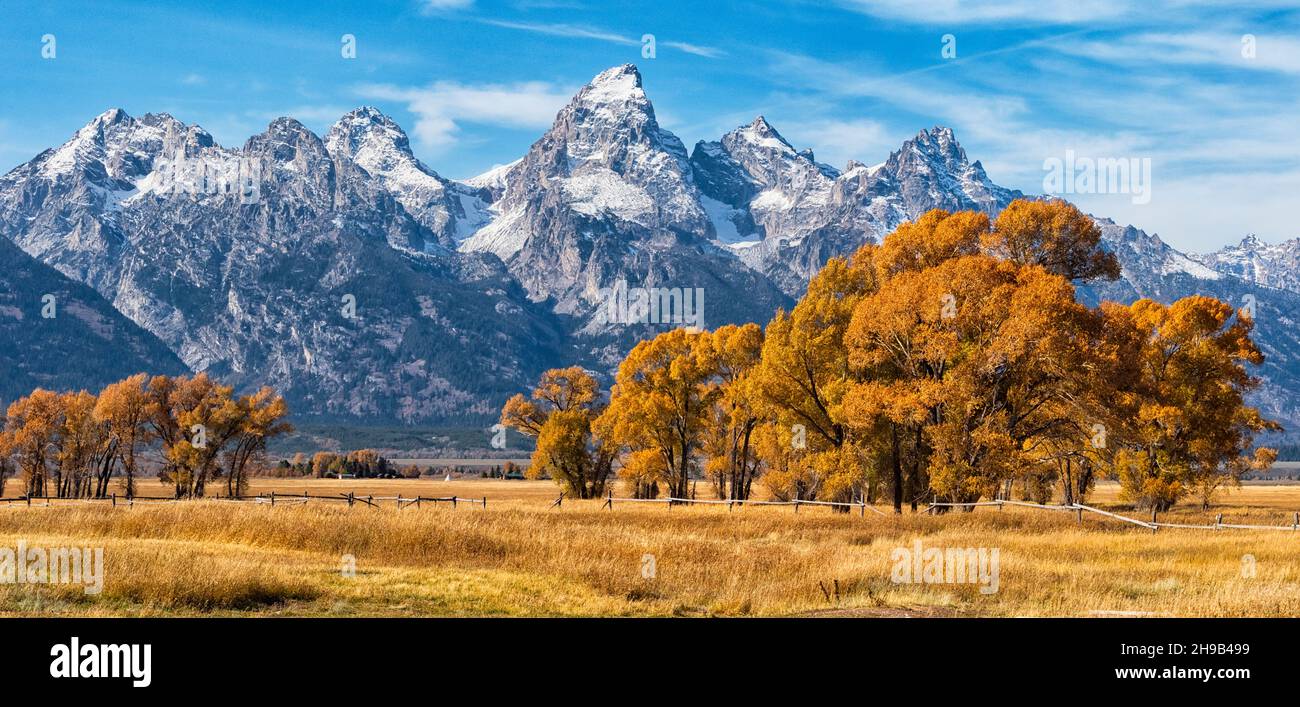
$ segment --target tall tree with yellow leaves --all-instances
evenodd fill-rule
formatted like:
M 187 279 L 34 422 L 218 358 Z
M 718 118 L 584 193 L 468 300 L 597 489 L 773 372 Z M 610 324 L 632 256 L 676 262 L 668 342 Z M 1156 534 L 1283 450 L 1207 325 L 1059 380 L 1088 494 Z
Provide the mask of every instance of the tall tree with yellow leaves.
M 595 424 L 602 441 L 639 459 L 637 471 L 655 470 L 672 498 L 689 497 L 690 480 L 710 424 L 710 412 L 721 392 L 715 381 L 717 363 L 711 333 L 680 328 L 659 334 L 651 340 L 638 343 L 620 365 L 608 407 Z M 652 465 L 645 457 L 656 454 L 658 458 Z M 640 475 L 638 484 L 646 481 Z
M 593 423 L 600 413 L 599 386 L 594 377 L 579 367 L 547 370 L 542 376 L 530 399 L 518 394 L 508 400 L 502 410 L 501 423 L 535 439 L 536 444 L 528 472 L 533 479 L 545 474 L 550 475 L 568 496 L 579 498 L 592 498 L 603 494 L 612 468 L 614 453 L 612 447 L 595 438 L 592 433 Z
M 66 498 L 77 498 L 91 495 L 91 480 L 99 475 L 109 473 L 114 459 L 114 444 L 106 426 L 94 416 L 96 396 L 84 390 L 76 393 L 70 392 L 60 395 L 60 402 L 63 409 L 62 428 L 54 443 L 58 464 L 55 470 L 55 495 Z
M 778 312 L 766 329 L 760 362 L 752 375 L 755 393 L 765 409 L 765 416 L 782 429 L 768 431 L 763 445 L 765 465 L 784 470 L 764 482 L 775 495 L 813 500 L 851 501 L 864 492 L 871 470 L 870 456 L 846 422 L 841 403 L 853 380 L 843 338 L 859 302 L 876 291 L 875 246 L 865 246 L 850 259 L 832 258 L 810 282 L 807 292 L 789 314 Z M 776 440 L 787 440 L 791 446 L 788 451 L 772 446 Z
M 242 396 L 238 399 L 239 421 L 235 432 L 231 439 L 231 449 L 225 452 L 225 465 L 226 493 L 228 497 L 238 497 L 244 495 L 248 489 L 247 468 L 250 462 L 259 459 L 265 452 L 269 441 L 274 437 L 292 432 L 293 426 L 285 420 L 288 411 L 286 401 L 269 387 L 264 387 L 250 395 Z
M 1255 434 L 1281 428 L 1245 402 L 1245 395 L 1259 384 L 1244 366 L 1262 364 L 1263 356 L 1249 336 L 1254 323 L 1242 312 L 1235 312 L 1230 305 L 1209 297 L 1191 296 L 1168 305 L 1142 299 L 1127 307 L 1111 304 L 1104 309 L 1112 330 L 1132 329 L 1128 337 L 1138 343 L 1136 376 L 1122 388 L 1119 434 L 1111 437 L 1120 443 L 1114 454 L 1112 471 L 1120 480 L 1124 496 L 1141 507 L 1166 510 L 1188 493 L 1199 490 L 1204 504 L 1220 483 L 1235 483 L 1246 470 L 1267 466 L 1275 456 L 1274 449 L 1250 449 Z
M 47 496 L 48 464 L 57 438 L 60 434 L 63 421 L 63 406 L 59 394 L 38 388 L 29 395 L 13 402 L 8 408 L 4 428 L 0 433 L 0 456 L 13 456 L 24 482 L 26 496 Z
M 981 244 L 985 253 L 1019 264 L 1040 266 L 1047 271 L 1070 280 L 1116 279 L 1120 273 L 1120 266 L 1114 255 L 1101 247 L 1101 232 L 1094 220 L 1066 201 L 1017 199 L 1000 213 L 992 229 L 982 237 Z
M 150 381 L 148 415 L 153 430 L 163 447 L 164 465 L 160 478 L 174 485 L 176 497 L 202 497 L 224 447 L 239 431 L 242 414 L 231 387 L 216 383 L 203 372 L 192 377 L 184 376 L 173 378 L 157 376 Z
M 135 481 L 138 469 L 137 456 L 141 448 L 153 441 L 153 433 L 147 422 L 149 397 L 146 388 L 149 378 L 144 374 L 138 374 L 107 386 L 99 393 L 94 412 L 95 418 L 105 425 L 114 453 L 121 464 L 124 476 L 123 483 L 125 495 L 129 498 L 135 495 Z M 109 491 L 109 474 L 101 473 L 96 482 L 95 497 L 105 497 Z
M 931 492 L 959 502 L 997 493 L 1000 486 L 1037 463 L 1043 441 L 1077 432 L 1082 388 L 1077 382 L 1097 369 L 1086 355 L 1096 334 L 1095 316 L 1076 302 L 1068 277 L 1109 276 L 1113 258 L 1099 249 L 1099 233 L 1091 221 L 1067 204 L 1018 202 L 992 227 L 980 213 L 933 211 L 887 237 L 875 255 L 881 288 L 859 304 L 845 340 L 853 369 L 860 379 L 844 404 L 857 429 L 887 429 L 890 470 L 896 511 L 906 498 L 913 506 Z
M 754 433 L 761 420 L 761 404 L 756 393 L 753 373 L 761 358 L 763 331 L 757 324 L 750 323 L 743 325 L 726 325 L 711 333 L 708 343 L 713 349 L 716 366 L 714 374 L 719 393 L 710 415 L 711 426 L 704 446 L 707 457 L 704 470 L 714 486 L 716 495 L 721 499 L 744 500 L 749 498 L 760 463 L 755 447 Z

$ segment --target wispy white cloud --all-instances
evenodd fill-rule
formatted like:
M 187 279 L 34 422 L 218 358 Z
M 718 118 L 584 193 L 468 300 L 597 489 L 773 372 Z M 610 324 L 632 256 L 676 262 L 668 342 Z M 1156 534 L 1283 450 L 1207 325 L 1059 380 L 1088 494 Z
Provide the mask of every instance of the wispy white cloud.
M 841 0 L 840 4 L 847 8 L 877 17 L 923 24 L 973 24 L 1017 21 L 1034 24 L 1070 24 L 1122 17 L 1131 10 L 1133 4 L 1119 0 L 1094 0 L 1090 2 L 1075 0 L 992 0 L 980 1 L 958 0 Z
M 642 46 L 642 39 L 595 27 L 563 23 L 541 23 L 491 19 L 484 19 L 480 22 L 493 26 L 524 31 L 551 36 L 600 41 L 625 46 Z M 727 54 L 719 48 L 676 40 L 667 40 L 659 41 L 656 36 L 657 44 L 690 54 L 707 58 L 718 58 Z
M 1190 33 L 1143 33 L 1123 36 L 1118 39 L 1060 43 L 1057 49 L 1068 54 L 1104 62 L 1149 67 L 1153 64 L 1216 66 L 1275 71 L 1300 75 L 1300 40 L 1283 33 L 1266 31 L 1257 34 L 1245 32 L 1235 34 L 1198 32 Z
M 725 55 L 727 53 L 716 48 L 675 41 L 666 41 L 662 43 L 669 47 L 675 48 L 687 53 L 708 58 L 717 58 Z
M 401 101 L 416 118 L 413 132 L 421 143 L 435 150 L 444 149 L 456 143 L 463 123 L 473 123 L 514 128 L 544 129 L 552 123 L 558 110 L 569 101 L 575 90 L 545 82 L 528 82 L 508 84 L 482 84 L 474 85 L 443 81 L 424 88 L 408 88 L 379 84 L 361 86 L 357 93 L 367 99 Z
M 428 12 L 437 12 L 441 11 L 465 9 L 474 6 L 474 0 L 422 0 L 422 9 Z
M 494 26 L 525 31 L 552 36 L 571 38 L 590 39 L 624 45 L 640 45 L 639 40 L 603 30 L 586 26 L 558 23 L 538 23 L 485 19 L 482 23 Z
M 1293 0 L 1090 0 L 1086 2 L 1078 0 L 837 0 L 841 7 L 875 17 L 920 25 L 938 26 L 998 24 L 1004 26 L 1093 25 L 1111 24 L 1117 21 L 1157 21 L 1166 25 L 1179 19 L 1203 19 L 1220 11 L 1239 12 L 1295 9 Z
M 206 77 L 197 73 L 189 73 L 182 77 L 181 82 L 183 85 L 192 86 L 200 86 L 207 83 Z

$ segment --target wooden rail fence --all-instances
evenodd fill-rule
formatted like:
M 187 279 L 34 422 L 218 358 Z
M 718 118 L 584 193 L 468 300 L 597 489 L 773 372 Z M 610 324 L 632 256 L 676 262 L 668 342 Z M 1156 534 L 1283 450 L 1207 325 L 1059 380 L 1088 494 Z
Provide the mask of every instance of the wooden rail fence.
M 313 500 L 345 503 L 350 507 L 360 504 L 375 508 L 381 507 L 381 502 L 392 501 L 399 510 L 413 505 L 419 508 L 424 503 L 448 503 L 454 508 L 461 504 L 476 505 L 483 509 L 487 507 L 488 497 L 470 498 L 454 496 L 440 497 L 412 496 L 360 496 L 353 493 L 341 493 L 336 496 L 312 495 L 306 492 L 299 494 L 271 493 L 252 496 L 213 496 L 196 499 L 186 498 L 146 496 L 119 496 L 115 494 L 101 498 L 66 498 L 54 496 L 23 496 L 0 499 L 0 503 L 10 504 L 21 503 L 32 506 L 34 502 L 44 502 L 43 506 L 52 506 L 54 501 L 63 504 L 83 504 L 108 503 L 115 507 L 119 505 L 130 507 L 136 504 L 174 503 L 195 500 L 276 505 L 303 505 Z
M 1158 522 L 1156 510 L 1152 511 L 1150 521 L 1140 520 L 1077 503 L 1058 506 L 1053 506 L 1008 500 L 962 503 L 930 503 L 927 512 L 932 513 L 935 508 L 944 507 L 968 507 L 1012 505 L 1040 510 L 1057 511 L 1075 511 L 1081 525 L 1084 512 L 1096 514 L 1149 529 L 1154 533 L 1161 528 L 1221 530 L 1226 529 L 1269 530 L 1300 531 L 1300 512 L 1292 513 L 1291 524 L 1274 526 L 1265 525 L 1227 524 L 1223 523 L 1223 514 L 1217 514 L 1215 524 L 1191 524 Z
M 1084 513 L 1092 513 L 1149 529 L 1156 533 L 1161 528 L 1200 529 L 1220 530 L 1227 529 L 1300 531 L 1300 511 L 1292 514 L 1291 524 L 1275 526 L 1263 525 L 1229 524 L 1222 522 L 1223 516 L 1219 513 L 1214 524 L 1201 525 L 1159 522 L 1153 510 L 1151 521 L 1143 521 L 1082 504 L 1049 505 L 1009 500 L 958 503 L 929 502 L 926 513 L 932 513 L 939 507 L 968 507 L 995 506 L 1000 509 L 1006 505 L 1046 511 L 1063 512 L 1075 512 L 1081 526 Z M 879 515 L 886 516 L 892 515 L 860 500 L 853 502 L 836 502 L 803 500 L 781 501 L 767 501 L 678 498 L 674 497 L 647 499 L 613 497 L 611 492 L 605 499 L 601 509 L 613 510 L 614 503 L 661 503 L 671 507 L 678 504 L 727 505 L 730 512 L 735 506 L 792 506 L 797 514 L 800 506 L 827 506 L 859 510 L 861 516 L 869 510 Z M 561 506 L 563 499 L 563 494 L 552 503 L 552 508 Z
M 1091 513 L 1148 529 L 1155 533 L 1161 528 L 1211 530 L 1226 529 L 1300 531 L 1300 512 L 1293 513 L 1289 525 L 1260 525 L 1223 523 L 1223 514 L 1217 514 L 1214 524 L 1160 523 L 1154 510 L 1150 521 L 1133 518 L 1082 504 L 1048 505 L 1009 500 L 988 501 L 957 503 L 929 502 L 926 512 L 932 514 L 939 508 L 963 508 L 1012 506 L 1052 512 L 1075 512 L 1082 526 L 1084 513 Z M 253 496 L 224 497 L 216 496 L 198 500 L 275 505 L 302 505 L 311 501 L 342 502 L 351 507 L 360 504 L 379 509 L 383 502 L 391 501 L 398 510 L 431 502 L 435 506 L 445 502 L 455 508 L 464 503 L 486 511 L 488 498 L 405 496 L 360 496 L 353 493 L 341 493 L 335 496 L 270 492 Z M 858 510 L 861 516 L 868 511 L 883 516 L 893 515 L 861 500 L 850 502 L 838 502 L 807 500 L 775 501 L 723 499 L 700 499 L 671 497 L 647 499 L 614 497 L 611 492 L 605 498 L 601 507 L 612 511 L 615 503 L 665 504 L 670 509 L 676 505 L 724 505 L 731 511 L 738 506 L 788 506 L 798 513 L 801 506 L 823 506 Z M 0 502 L 5 504 L 42 502 L 47 508 L 56 501 L 61 504 L 84 504 L 105 503 L 129 507 L 139 504 L 177 503 L 197 499 L 149 496 L 119 496 L 115 494 L 104 498 L 65 498 L 49 496 L 24 496 L 0 498 Z M 550 509 L 561 508 L 567 495 L 561 493 L 550 505 Z

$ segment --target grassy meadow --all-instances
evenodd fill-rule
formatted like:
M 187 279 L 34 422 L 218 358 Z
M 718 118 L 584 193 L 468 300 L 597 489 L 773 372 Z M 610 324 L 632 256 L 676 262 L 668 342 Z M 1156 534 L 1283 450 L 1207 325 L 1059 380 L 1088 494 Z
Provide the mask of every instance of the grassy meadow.
M 549 508 L 557 489 L 546 481 L 256 479 L 254 491 L 284 493 L 488 497 L 487 509 L 465 504 L 398 508 L 389 500 L 379 508 L 330 502 L 266 505 L 220 501 L 119 505 L 56 502 L 48 506 L 0 505 L 0 546 L 103 546 L 106 572 L 102 594 L 87 597 L 80 586 L 0 584 L 0 615 L 505 616 L 1293 616 L 1300 614 L 1300 533 L 1286 531 L 1145 529 L 1089 514 L 1080 526 L 1075 514 L 1009 507 L 943 515 L 834 513 L 826 508 L 683 506 L 619 503 L 609 512 L 597 501 L 565 501 L 561 508 Z M 983 595 L 975 584 L 896 584 L 891 581 L 891 552 L 919 540 L 924 547 L 997 548 L 1000 554 L 999 591 Z M 1225 523 L 1288 525 L 1300 502 L 1300 485 L 1249 485 L 1222 493 L 1209 512 L 1186 502 L 1160 520 L 1204 524 L 1222 512 Z M 1091 504 L 1124 513 L 1113 485 L 1100 486 Z M 344 573 L 345 555 L 355 559 L 355 573 Z

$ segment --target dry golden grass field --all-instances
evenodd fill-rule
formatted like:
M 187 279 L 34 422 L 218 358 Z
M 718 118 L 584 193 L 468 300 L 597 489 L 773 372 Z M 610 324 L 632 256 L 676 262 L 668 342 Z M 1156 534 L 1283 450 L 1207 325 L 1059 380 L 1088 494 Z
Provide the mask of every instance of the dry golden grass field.
M 103 546 L 106 571 L 102 594 L 88 597 L 78 585 L 0 584 L 0 615 L 617 616 L 1300 616 L 1300 531 L 1146 529 L 1091 515 L 1080 526 L 1074 513 L 1006 507 L 943 515 L 834 513 L 826 508 L 683 506 L 619 503 L 610 512 L 598 501 L 567 501 L 558 509 L 548 507 L 558 492 L 550 482 L 477 480 L 258 480 L 253 487 L 258 492 L 375 495 L 488 497 L 487 509 L 465 504 L 398 508 L 389 500 L 379 508 L 320 501 L 266 505 L 210 501 L 109 506 L 103 503 L 0 504 L 0 546 Z M 927 548 L 998 548 L 1000 560 L 998 592 L 984 595 L 974 584 L 896 584 L 891 581 L 891 552 L 919 541 Z M 1222 512 L 1225 523 L 1288 525 L 1300 504 L 1300 486 L 1251 486 L 1224 491 L 1208 513 L 1188 503 L 1161 517 L 1164 522 L 1210 523 Z M 1132 515 L 1116 502 L 1116 488 L 1103 484 L 1090 500 L 1093 505 Z M 345 555 L 355 559 L 355 574 L 344 573 Z M 646 578 L 647 555 L 653 557 L 653 577 Z

